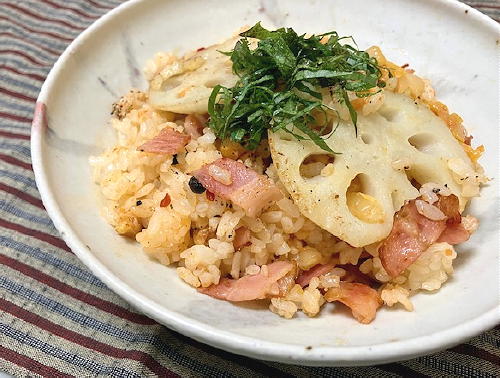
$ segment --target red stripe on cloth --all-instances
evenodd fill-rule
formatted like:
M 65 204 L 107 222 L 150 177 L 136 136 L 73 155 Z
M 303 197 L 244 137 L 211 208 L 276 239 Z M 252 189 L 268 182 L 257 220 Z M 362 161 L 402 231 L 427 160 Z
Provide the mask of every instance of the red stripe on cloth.
M 45 209 L 41 200 L 22 191 L 10 186 L 3 183 L 0 183 L 0 191 L 3 191 L 13 195 L 37 207 L 41 209 Z
M 18 74 L 16 75 L 26 76 L 39 81 L 43 82 L 45 79 L 45 77 L 44 76 L 32 73 L 23 72 L 15 68 L 7 66 L 8 65 L 0 65 L 0 69 L 4 69 L 13 73 Z
M 484 3 L 486 4 L 472 4 L 471 6 L 475 8 L 487 8 L 496 9 L 500 9 L 500 5 L 492 4 L 488 4 Z
M 141 351 L 130 349 L 121 349 L 99 341 L 63 327 L 44 318 L 36 314 L 31 313 L 15 304 L 0 297 L 0 308 L 4 311 L 20 319 L 48 332 L 71 342 L 100 353 L 109 356 L 122 359 L 130 359 L 141 363 L 149 369 L 153 373 L 161 376 L 170 377 L 177 377 L 177 375 L 159 363 L 147 353 Z
M 0 130 L 0 136 L 13 139 L 17 139 L 30 140 L 30 135 L 29 135 L 14 133 L 3 131 Z M 0 88 L 0 92 L 4 91 L 2 90 L 4 89 Z
M 34 279 L 60 292 L 96 308 L 102 311 L 130 321 L 137 324 L 144 325 L 153 325 L 157 324 L 155 321 L 141 314 L 132 312 L 120 306 L 108 301 L 97 297 L 92 294 L 83 291 L 60 281 L 24 263 L 4 255 L 0 254 L 0 264 L 2 264 L 18 271 L 25 275 Z
M 0 359 L 3 359 L 28 370 L 38 375 L 50 377 L 71 377 L 73 376 L 64 373 L 52 367 L 43 364 L 37 361 L 8 348 L 0 344 Z
M 107 6 L 103 6 L 103 5 L 98 3 L 95 1 L 91 0 L 87 0 L 87 2 L 98 8 L 103 9 L 113 9 L 112 5 L 111 7 Z
M 469 344 L 461 344 L 449 350 L 456 353 L 463 354 L 475 357 L 484 360 L 486 360 L 497 366 L 500 366 L 500 357 L 497 356 L 485 350 L 481 349 Z
M 31 123 L 32 119 L 20 116 L 7 113 L 3 112 L 0 112 L 0 117 L 2 117 L 20 122 L 25 123 Z M 1 51 L 0 51 L 1 54 L 3 52 Z
M 45 32 L 47 31 L 33 29 L 27 26 L 26 25 L 15 21 L 10 18 L 3 16 L 0 15 L 0 20 L 4 20 L 10 22 L 15 25 L 19 27 L 32 33 L 43 35 L 67 42 L 70 42 L 74 39 L 70 38 L 67 38 L 58 34 L 50 32 Z
M 21 41 L 37 48 L 44 51 L 57 57 L 62 53 L 46 47 L 33 42 L 28 39 L 18 35 L 8 32 L 2 32 L 1 34 L 0 32 L 0 36 L 3 36 Z
M 2 87 L 0 87 L 0 93 L 2 93 L 8 96 L 14 97 L 18 99 L 25 100 L 31 102 L 35 102 L 36 100 L 35 98 L 28 96 L 24 94 L 13 91 L 10 90 Z M 1 32 L 0 35 L 2 34 Z
M 53 7 L 53 8 L 60 9 L 73 12 L 83 17 L 93 20 L 99 17 L 100 16 L 95 16 L 87 14 L 80 10 L 79 9 L 61 5 L 56 3 L 49 0 L 41 0 L 45 3 Z
M 8 3 L 4 3 L 3 6 L 6 6 L 18 12 L 31 17 L 32 18 L 54 24 L 58 24 L 69 28 L 75 30 L 81 31 L 85 29 L 85 27 L 76 26 L 63 20 L 49 18 L 33 12 L 28 9 L 12 4 Z
M 23 234 L 29 236 L 33 237 L 39 240 L 50 244 L 56 247 L 64 250 L 72 254 L 72 252 L 68 246 L 64 242 L 64 241 L 54 236 L 41 231 L 31 229 L 26 227 L 19 224 L 13 223 L 3 219 L 0 219 L 0 227 L 12 230 Z
M 50 65 L 47 63 L 45 63 L 38 61 L 30 56 L 21 51 L 10 49 L 6 49 L 8 50 L 0 50 L 0 54 L 10 54 L 17 55 L 25 59 L 38 66 L 44 67 L 48 67 Z
M 27 163 L 8 155 L 2 154 L 0 152 L 0 160 L 2 160 L 10 164 L 23 168 L 27 170 L 31 170 L 33 169 L 31 164 Z M 0 135 L 6 136 L 2 133 L 9 134 L 13 134 L 2 131 Z

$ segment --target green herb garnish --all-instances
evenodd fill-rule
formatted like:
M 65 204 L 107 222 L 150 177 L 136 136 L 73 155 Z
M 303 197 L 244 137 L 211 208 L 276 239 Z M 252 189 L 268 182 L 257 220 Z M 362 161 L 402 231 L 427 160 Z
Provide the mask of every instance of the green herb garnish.
M 242 144 L 249 149 L 255 149 L 263 138 L 267 137 L 266 129 L 285 130 L 299 140 L 310 139 L 325 151 L 333 152 L 325 142 L 322 133 L 327 125 L 327 117 L 323 117 L 326 123 L 319 128 L 311 127 L 315 123 L 314 112 L 322 112 L 326 114 L 327 107 L 322 102 L 323 97 L 319 90 L 327 87 L 330 95 L 345 103 L 349 111 L 352 122 L 356 129 L 357 115 L 349 99 L 347 91 L 355 92 L 360 97 L 372 94 L 369 90 L 378 86 L 381 73 L 376 61 L 365 52 L 346 44 L 341 44 L 340 40 L 353 39 L 349 37 L 340 37 L 333 31 L 328 33 L 306 37 L 298 34 L 291 28 L 281 28 L 275 31 L 266 30 L 259 22 L 249 30 L 240 34 L 243 38 L 238 41 L 232 51 L 223 53 L 230 56 L 233 66 L 233 71 L 240 79 L 233 88 L 217 85 L 213 90 L 209 99 L 208 110 L 210 117 L 209 125 L 220 139 L 230 139 Z M 259 39 L 257 48 L 251 50 L 247 37 Z M 322 43 L 323 37 L 329 37 L 326 42 Z

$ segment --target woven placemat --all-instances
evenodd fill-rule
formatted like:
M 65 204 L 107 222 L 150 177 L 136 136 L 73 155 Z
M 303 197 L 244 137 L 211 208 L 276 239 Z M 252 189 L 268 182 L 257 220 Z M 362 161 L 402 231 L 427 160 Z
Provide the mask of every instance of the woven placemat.
M 45 78 L 56 59 L 73 39 L 97 18 L 122 2 L 112 0 L 5 0 L 0 2 L 0 302 L 0 370 L 16 376 L 94 376 L 99 375 L 129 377 L 150 375 L 169 376 L 249 376 L 336 376 L 340 377 L 453 376 L 500 377 L 500 327 L 488 331 L 466 343 L 445 351 L 405 362 L 358 368 L 312 368 L 259 361 L 235 355 L 206 346 L 172 331 L 137 312 L 90 273 L 62 241 L 43 207 L 34 179 L 30 158 L 30 127 L 36 97 Z M 500 20 L 500 1 L 496 0 L 466 1 L 495 20 Z

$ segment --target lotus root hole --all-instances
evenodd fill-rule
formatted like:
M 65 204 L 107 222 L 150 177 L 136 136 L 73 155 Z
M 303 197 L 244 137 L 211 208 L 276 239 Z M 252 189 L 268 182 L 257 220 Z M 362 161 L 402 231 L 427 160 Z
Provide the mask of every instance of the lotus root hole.
M 329 164 L 333 164 L 335 159 L 333 155 L 329 154 L 313 154 L 306 157 L 301 164 L 299 168 L 299 171 L 302 178 L 309 179 L 319 176 L 322 176 L 322 171 L 325 177 L 329 168 L 334 168 Z
M 412 146 L 419 151 L 424 153 L 431 154 L 435 152 L 439 152 L 440 147 L 438 142 L 434 136 L 428 133 L 417 134 L 412 136 L 408 139 L 408 143 Z

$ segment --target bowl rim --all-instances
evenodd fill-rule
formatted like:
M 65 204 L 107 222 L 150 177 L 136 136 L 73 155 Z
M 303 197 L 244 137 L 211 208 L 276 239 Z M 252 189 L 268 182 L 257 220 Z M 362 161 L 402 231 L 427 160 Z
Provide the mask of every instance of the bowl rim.
M 79 259 L 101 280 L 112 290 L 141 312 L 173 330 L 199 341 L 230 352 L 264 360 L 320 366 L 359 366 L 392 362 L 417 357 L 450 347 L 493 327 L 500 323 L 500 302 L 496 307 L 485 313 L 462 324 L 428 335 L 393 342 L 364 346 L 326 346 L 309 349 L 299 345 L 271 342 L 231 333 L 186 317 L 159 305 L 136 291 L 117 277 L 102 263 L 93 254 L 70 227 L 51 191 L 44 168 L 44 158 L 42 144 L 44 136 L 43 129 L 44 105 L 61 70 L 70 56 L 94 33 L 115 17 L 136 6 L 144 0 L 129 0 L 108 12 L 95 21 L 69 44 L 51 69 L 38 95 L 31 131 L 31 152 L 32 164 L 36 182 L 45 208 L 62 238 Z M 500 33 L 500 25 L 490 18 L 472 7 L 455 0 L 424 0 L 445 6 L 451 11 L 466 12 L 473 18 L 495 33 Z

